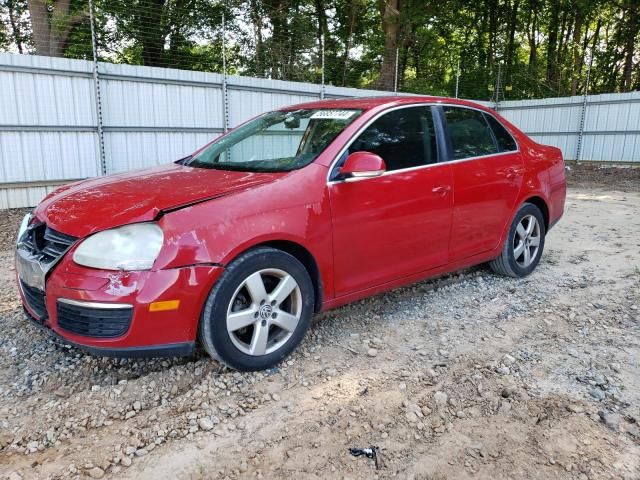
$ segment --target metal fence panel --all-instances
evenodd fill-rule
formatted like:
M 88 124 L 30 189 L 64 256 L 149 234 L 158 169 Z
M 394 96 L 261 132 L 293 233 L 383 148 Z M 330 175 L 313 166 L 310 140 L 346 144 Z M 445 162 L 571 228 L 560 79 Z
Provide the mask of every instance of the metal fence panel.
M 253 116 L 282 106 L 325 98 L 390 95 L 386 92 L 272 80 L 222 75 L 211 73 L 100 63 L 98 78 L 101 96 L 101 116 L 96 110 L 96 87 L 92 62 L 49 57 L 0 53 L 0 209 L 34 205 L 58 184 L 98 175 L 100 170 L 100 150 L 98 124 L 102 127 L 107 173 L 118 172 L 166 163 L 190 153 L 222 132 L 225 126 L 233 127 Z M 640 92 L 589 96 L 584 113 L 584 132 L 582 136 L 581 159 L 608 162 L 640 162 Z M 584 102 L 583 96 L 540 100 L 504 101 L 497 106 L 500 113 L 540 143 L 555 145 L 562 149 L 566 159 L 575 159 Z M 477 102 L 492 107 L 490 102 Z
M 576 160 L 578 138 L 582 135 L 582 144 L 580 160 L 599 162 L 640 162 L 640 92 L 624 93 L 595 95 L 587 97 L 585 113 L 584 130 L 580 133 L 580 119 L 583 111 L 584 97 L 572 97 L 500 102 L 498 109 L 501 114 L 538 142 L 559 147 L 567 160 Z
M 173 161 L 185 156 L 214 138 L 219 134 L 213 131 L 209 133 L 203 132 L 199 133 L 187 132 L 154 132 L 125 131 L 121 132 L 105 132 L 105 154 L 109 161 L 107 165 L 108 173 L 113 173 L 146 168 Z
M 98 157 L 94 93 L 90 62 L 56 58 L 6 54 L 0 54 L 0 182 L 9 188 L 0 188 L 0 208 L 25 206 L 35 204 L 54 187 L 38 186 L 39 183 L 58 184 L 71 180 L 96 176 L 98 172 Z

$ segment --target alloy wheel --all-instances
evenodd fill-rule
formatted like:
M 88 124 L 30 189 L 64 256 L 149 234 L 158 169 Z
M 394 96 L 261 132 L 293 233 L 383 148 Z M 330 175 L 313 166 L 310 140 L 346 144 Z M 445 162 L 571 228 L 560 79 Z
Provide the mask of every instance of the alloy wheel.
M 248 355 L 255 356 L 267 355 L 277 350 L 287 342 L 298 326 L 302 312 L 302 295 L 298 284 L 291 274 L 279 269 L 262 269 L 248 276 L 239 286 L 232 297 L 228 307 L 226 321 L 227 331 L 234 345 L 242 352 Z
M 541 237 L 541 232 L 540 225 L 537 219 L 534 215 L 526 215 L 519 222 L 514 236 L 513 249 L 514 259 L 519 266 L 526 268 L 530 266 L 536 258 L 539 252 Z

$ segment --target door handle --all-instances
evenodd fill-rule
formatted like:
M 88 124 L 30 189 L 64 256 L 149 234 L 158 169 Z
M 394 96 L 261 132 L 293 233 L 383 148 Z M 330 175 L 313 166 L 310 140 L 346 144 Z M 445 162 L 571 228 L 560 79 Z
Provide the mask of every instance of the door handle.
M 445 196 L 451 189 L 452 188 L 448 185 L 440 185 L 442 186 L 437 186 L 432 188 L 432 192 L 437 195 L 441 196 Z

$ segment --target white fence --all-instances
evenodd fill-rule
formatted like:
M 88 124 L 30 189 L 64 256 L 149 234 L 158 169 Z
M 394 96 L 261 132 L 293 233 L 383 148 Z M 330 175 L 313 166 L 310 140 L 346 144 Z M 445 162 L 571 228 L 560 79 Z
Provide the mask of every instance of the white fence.
M 562 149 L 565 159 L 574 160 L 580 148 L 579 160 L 587 161 L 620 163 L 637 162 L 640 166 L 640 91 L 627 93 L 595 95 L 587 97 L 586 104 L 584 97 L 567 97 L 538 100 L 508 101 L 499 103 L 499 113 L 509 120 L 538 142 L 556 146 Z
M 100 63 L 98 76 L 100 97 L 98 102 L 92 62 L 36 56 L 0 54 L 0 209 L 34 205 L 48 192 L 56 186 L 73 180 L 169 162 L 189 153 L 224 130 L 262 112 L 287 105 L 316 99 L 388 94 L 384 92 L 242 77 L 224 77 L 219 74 Z M 502 114 L 540 142 L 560 146 L 567 159 L 575 159 L 582 117 L 584 111 L 584 134 L 581 148 L 583 160 L 640 162 L 640 91 L 628 94 L 590 96 L 585 110 L 582 97 L 500 103 L 499 109 Z

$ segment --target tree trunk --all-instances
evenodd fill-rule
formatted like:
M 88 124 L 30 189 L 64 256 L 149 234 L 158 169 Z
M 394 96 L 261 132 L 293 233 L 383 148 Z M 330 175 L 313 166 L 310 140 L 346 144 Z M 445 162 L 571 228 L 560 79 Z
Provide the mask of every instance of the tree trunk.
M 33 39 L 35 47 L 35 53 L 38 55 L 43 55 L 48 56 L 50 52 L 51 19 L 50 19 L 45 0 L 28 0 L 28 6 L 30 15 Z
M 51 3 L 46 0 L 28 0 L 28 5 L 31 21 L 33 37 L 37 55 L 59 56 L 63 56 L 72 28 L 87 18 L 87 11 L 80 11 L 73 14 L 70 13 L 70 0 L 58 0 Z
M 571 89 L 571 95 L 576 95 L 581 67 L 583 60 L 583 51 L 580 50 L 580 43 L 582 34 L 583 16 L 582 12 L 579 8 L 576 12 L 574 29 L 573 34 L 573 43 L 572 47 L 573 51 L 573 63 Z
M 345 48 L 343 58 L 342 86 L 346 86 L 346 79 L 348 67 L 350 49 L 352 48 L 352 37 L 355 29 L 356 17 L 358 10 L 359 4 L 359 0 L 352 0 L 349 18 L 349 30 L 347 39 L 345 44 Z
M 287 2 L 283 0 L 270 0 L 264 2 L 266 9 L 266 13 L 272 26 L 272 35 L 269 50 L 272 75 L 277 79 L 287 79 L 289 74 L 288 68 L 289 62 L 287 39 L 289 36 L 289 30 L 287 22 L 289 11 Z
M 496 40 L 498 33 L 497 4 L 497 0 L 488 0 L 489 24 L 488 34 L 489 36 L 488 65 L 490 71 L 494 69 L 495 65 L 495 59 L 497 51 L 496 44 Z
M 8 9 L 8 14 L 11 27 L 12 31 L 12 38 L 20 54 L 24 53 L 23 52 L 23 48 L 24 38 L 19 24 L 16 19 L 16 6 L 14 0 L 7 0 L 6 4 Z
M 559 22 L 560 6 L 558 1 L 554 0 L 552 3 L 551 13 L 548 26 L 549 34 L 548 33 L 547 56 L 547 80 L 557 91 L 559 78 L 558 71 L 558 66 L 557 62 L 558 58 L 558 54 L 557 50 L 558 44 L 558 36 Z
M 506 63 L 507 72 L 510 72 L 512 67 L 515 54 L 515 37 L 517 26 L 517 18 L 519 6 L 519 0 L 514 0 L 513 6 L 510 13 L 508 39 Z
M 396 59 L 397 55 L 400 25 L 400 21 L 399 0 L 377 0 L 382 21 L 382 26 L 384 34 L 384 49 L 383 58 L 378 85 L 379 88 L 385 90 L 393 90 L 396 78 Z
M 164 5 L 164 0 L 147 0 L 140 2 L 138 9 L 138 23 L 140 27 L 138 34 L 139 39 L 142 45 L 142 55 L 143 65 L 148 66 L 155 66 L 159 67 L 164 66 L 164 48 L 167 32 L 164 31 L 163 21 Z
M 626 15 L 628 19 L 627 26 L 625 33 L 625 47 L 622 89 L 623 92 L 631 91 L 632 86 L 633 61 L 635 50 L 635 39 L 640 30 L 639 6 L 634 0 L 629 0 L 627 4 L 628 5 Z
M 332 83 L 333 73 L 331 68 L 327 68 L 328 62 L 326 62 L 326 58 L 334 51 L 332 38 L 329 31 L 326 12 L 324 2 L 324 0 L 315 0 L 315 6 L 318 24 L 317 34 L 320 51 L 318 57 L 318 67 L 322 69 L 322 56 L 324 51 L 325 61 L 324 67 L 325 69 L 325 81 Z
M 537 1 L 531 0 L 530 3 L 529 17 L 527 33 L 529 48 L 529 55 L 528 66 L 529 74 L 537 77 L 537 30 L 538 20 Z
M 264 77 L 265 72 L 264 61 L 264 42 L 262 32 L 263 25 L 258 3 L 257 0 L 251 0 L 250 7 L 250 13 L 253 25 L 254 25 L 254 34 L 256 38 L 255 65 L 255 74 L 259 77 Z

